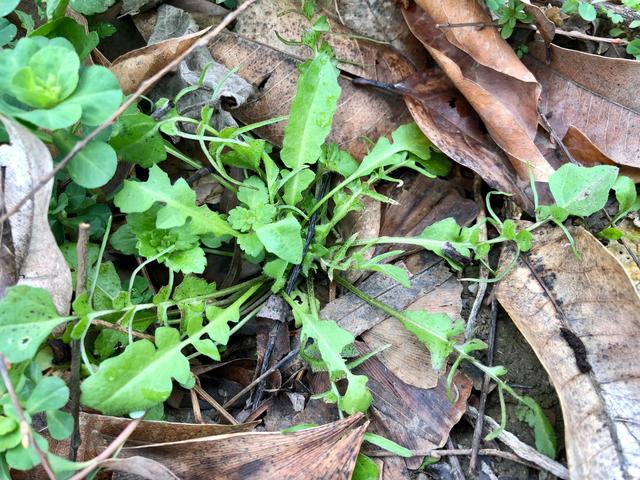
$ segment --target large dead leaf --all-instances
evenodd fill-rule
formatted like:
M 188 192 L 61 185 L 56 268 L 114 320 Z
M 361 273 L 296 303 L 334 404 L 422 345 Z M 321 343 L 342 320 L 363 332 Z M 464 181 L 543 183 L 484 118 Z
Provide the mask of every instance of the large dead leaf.
M 521 179 L 529 179 L 529 164 L 535 178 L 540 181 L 546 181 L 553 170 L 534 142 L 538 126 L 537 107 L 540 88 L 534 77 L 519 60 L 512 49 L 500 36 L 496 29 L 486 28 L 478 31 L 475 27 L 437 28 L 436 24 L 475 22 L 490 23 L 491 19 L 477 0 L 446 0 L 436 1 L 418 0 L 418 4 L 422 9 L 415 5 L 404 11 L 405 18 L 410 28 L 457 88 L 466 98 L 482 119 L 488 131 L 499 147 L 507 153 L 516 172 Z
M 134 92 L 145 79 L 149 78 L 162 69 L 165 65 L 173 60 L 184 52 L 194 44 L 209 29 L 205 29 L 195 33 L 176 38 L 171 38 L 158 43 L 134 50 L 118 57 L 112 64 L 110 69 L 117 77 L 124 93 L 127 94 Z
M 235 32 L 249 39 L 271 47 L 299 59 L 307 59 L 313 55 L 309 47 L 288 45 L 282 42 L 275 33 L 286 39 L 299 40 L 305 31 L 312 25 L 299 11 L 299 2 L 291 0 L 262 0 L 252 6 L 238 18 Z M 351 74 L 388 83 L 392 83 L 402 79 L 398 75 L 396 64 L 406 62 L 385 43 L 367 41 L 355 35 L 336 18 L 329 17 L 330 33 L 327 37 L 327 41 L 334 50 L 340 69 Z
M 4 296 L 5 289 L 17 283 L 46 289 L 50 294 L 59 313 L 65 315 L 69 309 L 72 292 L 71 273 L 57 245 L 48 223 L 48 210 L 53 184 L 52 178 L 3 226 L 0 236 L 0 297 Z M 8 210 L 15 206 L 53 167 L 51 154 L 40 140 L 25 128 L 0 116 L 10 140 L 10 144 L 0 145 L 0 166 L 5 167 L 6 176 L 0 189 L 0 203 L 4 201 L 4 208 Z
M 547 371 L 557 391 L 563 411 L 568 462 L 572 478 L 632 479 L 640 477 L 640 424 L 636 421 L 640 416 L 640 365 L 637 360 L 640 329 L 640 298 L 621 264 L 590 234 L 582 228 L 570 228 L 582 259 L 573 256 L 568 240 L 559 228 L 547 228 L 536 231 L 532 251 L 522 257 L 515 268 L 498 286 L 497 297 L 532 347 Z M 510 263 L 508 253 L 502 260 L 503 267 Z
M 243 433 L 213 436 L 183 441 L 139 446 L 126 446 L 121 452 L 122 457 L 143 456 L 161 463 L 180 478 L 193 480 L 204 479 L 223 479 L 228 480 L 253 478 L 267 480 L 300 479 L 327 479 L 346 480 L 350 479 L 368 422 L 362 422 L 362 415 L 357 414 L 339 421 L 318 427 L 289 434 L 265 432 Z
M 507 158 L 486 131 L 480 118 L 466 99 L 440 70 L 430 69 L 411 76 L 395 86 L 406 94 L 405 101 L 414 119 L 426 136 L 444 153 L 458 163 L 476 172 L 492 187 L 497 190 L 511 193 L 515 201 L 526 210 L 533 211 L 533 205 L 526 192 L 529 187 L 528 181 L 519 179 Z
M 297 59 L 269 47 L 234 34 L 220 34 L 209 47 L 214 59 L 229 68 L 239 67 L 237 74 L 258 88 L 255 98 L 249 100 L 246 105 L 234 111 L 234 115 L 244 123 L 252 123 L 288 114 L 291 101 L 295 93 L 295 86 L 298 78 Z M 334 119 L 333 128 L 328 140 L 335 142 L 357 158 L 361 158 L 368 151 L 370 143 L 362 138 L 367 137 L 375 141 L 379 136 L 388 134 L 400 125 L 412 121 L 403 103 L 396 96 L 355 87 L 348 78 L 340 77 L 339 81 L 342 91 Z M 277 145 L 281 144 L 284 130 L 284 121 L 259 129 L 258 134 Z M 397 64 L 398 77 L 412 73 L 408 64 Z M 394 59 L 401 58 L 395 55 Z
M 540 108 L 559 138 L 565 138 L 565 143 L 578 159 L 588 161 L 593 155 L 592 146 L 603 155 L 618 165 L 639 168 L 640 164 L 640 97 L 637 87 L 640 76 L 640 63 L 634 60 L 615 59 L 562 48 L 555 45 L 551 46 L 551 63 L 547 65 L 545 45 L 541 42 L 535 42 L 529 45 L 530 51 L 524 61 L 543 87 Z M 609 163 L 606 158 L 600 160 L 604 163 Z
M 320 0 L 316 3 L 322 7 L 322 12 L 335 20 L 355 34 L 389 44 L 413 62 L 418 67 L 423 67 L 426 63 L 423 47 L 408 28 L 398 7 L 398 3 L 393 0 Z

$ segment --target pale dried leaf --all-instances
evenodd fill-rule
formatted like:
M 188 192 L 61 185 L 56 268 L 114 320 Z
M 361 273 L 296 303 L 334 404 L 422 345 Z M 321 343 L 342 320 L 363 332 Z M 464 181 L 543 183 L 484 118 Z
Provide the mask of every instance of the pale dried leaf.
M 497 297 L 532 347 L 551 378 L 561 403 L 565 425 L 565 441 L 571 478 L 629 479 L 640 477 L 640 426 L 637 422 L 640 412 L 640 365 L 637 361 L 638 335 L 640 331 L 640 298 L 623 267 L 592 235 L 582 228 L 569 228 L 582 259 L 573 256 L 568 240 L 559 228 L 544 228 L 535 232 L 532 251 L 522 256 L 515 268 L 498 286 Z M 512 254 L 505 254 L 501 262 L 504 268 L 511 261 Z
M 104 470 L 136 475 L 139 477 L 150 480 L 181 480 L 167 468 L 160 463 L 150 459 L 138 456 L 134 456 L 127 458 L 110 458 L 99 463 L 99 467 Z
M 72 292 L 71 273 L 57 245 L 48 223 L 48 210 L 53 184 L 52 178 L 15 214 L 10 218 L 3 230 L 2 268 L 0 270 L 0 296 L 4 296 L 4 290 L 15 283 L 44 288 L 49 292 L 60 315 L 66 315 L 69 310 Z M 0 145 L 0 165 L 6 168 L 6 176 L 4 180 L 4 203 L 7 210 L 15 206 L 53 167 L 51 154 L 41 140 L 22 126 L 0 116 L 10 139 L 10 144 Z

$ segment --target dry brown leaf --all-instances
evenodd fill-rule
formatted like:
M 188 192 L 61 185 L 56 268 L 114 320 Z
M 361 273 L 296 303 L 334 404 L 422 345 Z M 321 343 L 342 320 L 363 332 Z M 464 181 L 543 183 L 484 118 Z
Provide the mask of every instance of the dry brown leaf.
M 412 34 L 406 24 L 395 0 L 320 0 L 316 3 L 322 7 L 322 13 L 335 19 L 342 25 L 355 34 L 389 44 L 420 68 L 427 64 L 422 45 Z
M 555 35 L 556 25 L 546 14 L 544 10 L 540 7 L 532 4 L 530 0 L 521 0 L 525 5 L 524 7 L 526 12 L 533 15 L 538 30 L 546 45 L 550 45 Z
M 372 420 L 371 429 L 412 450 L 429 450 L 442 447 L 446 442 L 451 429 L 460 419 L 466 410 L 467 400 L 471 392 L 472 381 L 460 373 L 455 376 L 452 388 L 457 401 L 453 402 L 447 397 L 446 376 L 440 377 L 435 388 L 424 389 L 407 384 L 393 374 L 379 358 L 373 357 L 363 363 L 356 371 L 369 376 L 368 384 L 374 399 L 370 412 Z M 403 459 L 409 469 L 418 469 L 423 460 L 422 455 Z M 360 344 L 358 349 L 369 350 Z M 428 364 L 422 367 L 428 369 Z
M 160 462 L 180 478 L 193 480 L 204 479 L 222 479 L 226 480 L 254 478 L 264 480 L 302 479 L 321 480 L 327 479 L 346 480 L 350 479 L 368 422 L 362 422 L 363 415 L 357 414 L 336 422 L 314 428 L 287 434 L 264 432 L 242 433 L 207 437 L 184 441 L 138 446 L 125 446 L 120 453 L 122 457 L 141 456 Z
M 124 93 L 127 94 L 134 92 L 144 80 L 152 76 L 160 70 L 168 63 L 184 52 L 209 30 L 205 29 L 192 34 L 166 40 L 156 44 L 130 51 L 114 60 L 109 69 L 116 75 Z
M 215 60 L 229 68 L 239 67 L 237 74 L 259 89 L 255 98 L 248 101 L 246 105 L 234 110 L 234 115 L 244 123 L 252 123 L 288 114 L 289 108 L 294 95 L 298 72 L 296 67 L 299 62 L 294 58 L 271 48 L 232 33 L 220 34 L 212 43 L 209 48 Z M 353 86 L 348 78 L 340 77 L 339 82 L 342 89 L 337 111 L 334 117 L 333 128 L 327 141 L 335 142 L 357 158 L 362 158 L 368 151 L 370 144 L 362 138 L 367 137 L 375 141 L 379 136 L 388 134 L 400 125 L 410 122 L 411 118 L 402 102 L 395 96 Z M 281 144 L 284 131 L 284 121 L 256 130 L 262 137 L 277 145 Z M 404 63 L 393 66 L 399 77 L 412 73 L 409 65 Z M 397 61 L 400 57 L 396 55 L 388 61 Z
M 618 165 L 640 168 L 640 98 L 637 88 L 640 77 L 640 63 L 633 60 L 615 59 L 562 48 L 552 44 L 550 65 L 545 63 L 545 48 L 541 41 L 529 45 L 530 54 L 525 57 L 524 61 L 543 87 L 540 109 L 559 138 L 565 137 L 572 126 L 583 135 L 582 139 L 574 137 L 566 145 L 577 157 L 585 157 L 579 152 L 583 148 L 590 149 L 589 144 Z
M 519 179 L 506 156 L 487 133 L 479 117 L 465 98 L 442 72 L 432 69 L 416 74 L 395 85 L 406 94 L 405 101 L 415 121 L 428 138 L 445 154 L 458 163 L 475 171 L 494 189 L 512 194 L 514 200 L 527 211 L 533 211 L 533 204 L 527 195 L 529 183 Z
M 437 24 L 473 22 L 490 23 L 491 19 L 477 0 L 442 0 L 437 2 L 424 0 L 417 0 L 422 9 L 415 5 L 403 11 L 409 27 L 457 88 L 466 98 L 482 119 L 488 131 L 499 147 L 506 152 L 518 176 L 524 180 L 529 179 L 529 164 L 536 180 L 545 182 L 553 170 L 534 142 L 538 126 L 537 105 L 540 88 L 534 77 L 521 62 L 512 49 L 500 36 L 496 29 L 486 28 L 478 31 L 475 27 L 437 28 Z
M 430 178 L 423 175 L 412 174 L 399 177 L 403 182 L 402 187 L 390 186 L 381 192 L 390 197 L 398 203 L 394 205 L 386 204 L 383 207 L 382 224 L 380 230 L 380 236 L 417 236 L 428 226 L 437 221 L 449 217 L 453 217 L 459 225 L 468 225 L 477 217 L 478 207 L 472 200 L 464 198 L 461 194 L 461 189 L 457 188 L 453 183 L 445 180 Z
M 623 267 L 592 235 L 581 227 L 570 229 L 582 259 L 572 254 L 570 243 L 559 228 L 546 228 L 536 231 L 532 250 L 520 258 L 514 270 L 497 287 L 497 297 L 532 347 L 551 378 L 561 403 L 565 425 L 565 442 L 571 479 L 627 479 L 640 477 L 640 424 L 636 423 L 640 415 L 640 365 L 637 360 L 640 329 L 640 298 Z M 503 267 L 510 263 L 509 254 L 505 254 L 501 262 Z
M 17 284 L 44 288 L 49 292 L 60 315 L 66 315 L 69 310 L 72 292 L 71 275 L 69 268 L 57 245 L 48 223 L 48 210 L 53 184 L 52 178 L 3 226 L 0 236 L 0 297 L 4 296 L 5 288 Z M 8 210 L 15 206 L 53 167 L 52 157 L 45 145 L 33 134 L 22 126 L 0 116 L 10 140 L 9 144 L 0 145 L 0 165 L 6 168 L 5 172 L 3 197 L 0 202 L 4 201 L 4 208 Z
M 275 33 L 286 39 L 297 40 L 313 25 L 299 12 L 300 3 L 292 0 L 262 0 L 252 6 L 239 17 L 234 31 L 248 39 L 258 42 L 299 59 L 306 60 L 312 56 L 311 50 L 305 46 L 295 46 L 284 44 Z M 336 18 L 329 17 L 330 33 L 325 39 L 334 50 L 340 69 L 353 75 L 376 80 L 387 83 L 393 83 L 400 80 L 395 63 L 406 62 L 402 57 L 387 45 L 358 38 Z M 389 58 L 397 57 L 392 64 L 389 64 Z
M 126 458 L 110 458 L 99 463 L 99 467 L 107 471 L 112 471 L 135 475 L 137 479 L 139 477 L 150 480 L 181 480 L 176 475 L 160 463 L 150 459 L 138 456 Z

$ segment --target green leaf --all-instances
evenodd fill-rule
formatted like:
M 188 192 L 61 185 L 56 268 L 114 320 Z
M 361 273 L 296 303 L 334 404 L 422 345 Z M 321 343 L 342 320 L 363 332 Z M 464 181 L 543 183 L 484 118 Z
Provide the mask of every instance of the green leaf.
M 19 444 L 6 452 L 6 460 L 8 465 L 12 468 L 18 470 L 29 470 L 31 469 L 40 463 L 40 458 L 33 445 L 30 445 L 25 449 L 22 444 Z M 46 452 L 48 449 L 47 441 L 40 435 L 34 433 L 34 438 L 42 450 Z
M 67 170 L 72 179 L 79 185 L 86 188 L 97 188 L 106 184 L 114 176 L 117 166 L 117 158 L 114 150 L 107 144 L 101 141 L 93 140 L 73 157 L 67 166 Z M 67 154 L 75 145 L 80 139 L 66 130 L 59 130 L 53 133 L 53 141 L 63 155 Z
M 527 252 L 532 248 L 533 237 L 532 233 L 526 230 L 522 230 L 516 235 L 515 240 L 518 247 L 521 252 Z
M 6 19 L 4 18 L 0 18 L 0 47 L 2 47 L 14 39 L 17 33 L 17 27 Z
M 37 109 L 30 111 L 19 111 L 8 114 L 29 122 L 46 129 L 53 130 L 70 127 L 80 119 L 82 112 L 82 108 L 78 105 L 64 102 L 50 109 Z
M 186 275 L 180 284 L 174 289 L 173 298 L 176 301 L 187 300 L 196 297 L 208 295 L 216 291 L 216 284 L 207 282 L 205 279 L 191 275 Z
M 269 277 L 275 280 L 275 281 L 271 289 L 274 293 L 280 290 L 286 284 L 286 279 L 284 275 L 288 266 L 288 262 L 281 259 L 276 259 L 268 262 L 264 265 L 263 269 L 263 273 Z
M 113 248 L 126 255 L 135 255 L 137 252 L 136 243 L 137 245 L 137 239 L 129 224 L 125 223 L 110 237 L 109 241 Z
M 453 350 L 454 342 L 454 337 L 464 331 L 464 325 L 462 321 L 453 322 L 446 313 L 436 313 L 432 314 L 422 310 L 418 311 L 405 311 L 403 315 L 404 319 L 401 320 L 404 326 L 418 338 L 421 342 L 425 344 L 431 354 L 432 366 L 434 370 L 439 371 L 445 366 L 447 358 Z
M 516 236 L 516 232 L 517 228 L 516 223 L 512 220 L 508 219 L 504 221 L 502 228 L 501 234 L 509 240 L 515 240 Z
M 640 39 L 637 38 L 632 40 L 627 44 L 626 51 L 629 55 L 633 56 L 637 59 L 639 59 L 640 57 Z
M 115 149 L 119 158 L 125 161 L 147 168 L 166 159 L 166 151 L 164 146 L 164 142 L 160 134 L 155 130 L 156 122 L 153 118 L 138 111 L 136 107 L 127 110 L 118 120 L 115 131 L 109 140 L 110 145 Z
M 297 83 L 296 94 L 290 108 L 289 120 L 284 133 L 283 145 L 280 156 L 282 160 L 289 169 L 293 170 L 303 165 L 315 163 L 321 154 L 321 147 L 330 131 L 333 117 L 341 90 L 337 80 L 339 72 L 336 66 L 336 61 L 327 53 L 322 52 L 313 59 L 300 65 L 301 74 Z
M 3 0 L 0 4 L 0 17 L 4 17 L 10 13 L 17 7 L 20 2 L 20 0 Z
M 82 110 L 81 120 L 84 125 L 93 126 L 99 125 L 105 121 L 115 112 L 122 102 L 123 96 L 118 80 L 110 70 L 101 66 L 94 65 L 83 69 L 78 85 L 76 89 L 66 102 L 72 105 L 79 105 Z
M 98 35 L 94 32 L 85 32 L 84 27 L 71 18 L 63 16 L 47 23 L 34 30 L 28 36 L 43 36 L 49 38 L 62 37 L 67 39 L 74 47 L 76 52 L 81 60 L 88 56 L 91 51 L 98 45 L 99 40 Z
M 11 363 L 15 363 L 30 359 L 34 357 L 40 345 L 57 325 L 67 320 L 59 316 L 48 292 L 44 289 L 19 285 L 7 289 L 5 297 L 0 302 L 0 349 Z
M 34 414 L 42 412 L 46 410 L 55 410 L 64 406 L 67 402 L 69 398 L 69 389 L 64 381 L 60 378 L 52 376 L 47 376 L 38 382 L 25 403 L 25 408 L 30 414 Z
M 288 205 L 295 206 L 302 200 L 304 191 L 312 184 L 315 179 L 315 173 L 309 169 L 303 169 L 294 174 L 284 185 L 284 192 L 283 199 Z M 288 172 L 284 169 L 282 172 L 284 177 Z
M 70 5 L 73 10 L 84 15 L 91 15 L 104 12 L 116 2 L 116 0 L 70 0 Z
M 99 370 L 81 384 L 83 404 L 108 415 L 122 415 L 132 411 L 145 410 L 167 399 L 172 389 L 172 377 L 181 382 L 186 382 L 190 374 L 188 359 L 181 353 L 182 344 L 178 330 L 167 327 L 159 327 L 155 333 L 157 349 L 150 341 L 145 339 L 136 341 L 128 345 L 122 354 L 104 361 L 100 365 Z
M 63 440 L 72 434 L 74 423 L 73 417 L 69 413 L 59 410 L 48 410 L 46 413 L 48 431 L 52 438 L 59 440 Z
M 557 451 L 557 439 L 553 427 L 537 402 L 532 397 L 524 396 L 524 403 L 519 404 L 516 412 L 519 419 L 525 422 L 534 429 L 535 445 L 537 450 L 550 458 L 554 459 Z
M 578 7 L 578 11 L 581 17 L 586 21 L 590 22 L 594 21 L 597 17 L 597 13 L 595 7 L 587 0 L 585 1 L 581 1 Z
M 252 231 L 251 233 L 245 234 L 238 237 L 237 240 L 239 246 L 248 256 L 253 258 L 257 258 L 264 254 L 264 248 L 256 233 Z
M 47 45 L 31 55 L 27 65 L 16 70 L 11 79 L 10 92 L 20 101 L 32 107 L 47 109 L 53 107 L 71 95 L 78 84 L 80 61 L 74 50 L 63 46 Z
M 290 263 L 296 264 L 300 264 L 302 260 L 303 241 L 301 237 L 301 227 L 298 221 L 292 215 L 288 215 L 285 219 L 257 228 L 256 233 L 267 251 Z
M 13 431 L 17 428 L 18 422 L 14 418 L 0 415 L 0 436 L 3 436 Z
M 355 375 L 349 372 L 346 375 L 348 384 L 344 395 L 338 399 L 338 405 L 341 410 L 349 414 L 353 414 L 357 412 L 366 412 L 373 400 L 370 392 L 367 387 L 368 377 L 365 375 Z
M 412 452 L 408 449 L 387 438 L 377 434 L 369 432 L 364 433 L 364 441 L 366 441 L 381 448 L 401 457 L 408 458 L 412 456 Z
M 145 182 L 126 180 L 124 186 L 114 199 L 114 203 L 123 213 L 143 212 L 151 208 L 157 201 L 164 205 L 157 211 L 156 228 L 167 229 L 184 225 L 187 220 L 191 219 L 191 227 L 195 234 L 205 234 L 210 233 L 218 236 L 229 235 L 236 236 L 237 232 L 230 227 L 222 217 L 204 206 L 196 207 L 196 195 L 183 178 L 178 179 L 172 186 L 167 174 L 155 164 L 149 171 L 149 179 Z
M 623 176 L 619 176 L 612 187 L 615 192 L 616 198 L 619 204 L 618 215 L 623 214 L 634 209 L 634 204 L 636 204 L 637 196 L 635 184 L 629 177 Z
M 560 208 L 564 209 L 571 215 L 586 217 L 603 208 L 608 198 L 609 191 L 615 183 L 618 173 L 618 168 L 611 166 L 580 167 L 569 163 L 559 168 L 549 179 L 549 186 L 556 203 Z
M 362 454 L 358 454 L 355 466 L 352 477 L 352 480 L 379 480 L 379 469 L 377 464 L 370 458 Z

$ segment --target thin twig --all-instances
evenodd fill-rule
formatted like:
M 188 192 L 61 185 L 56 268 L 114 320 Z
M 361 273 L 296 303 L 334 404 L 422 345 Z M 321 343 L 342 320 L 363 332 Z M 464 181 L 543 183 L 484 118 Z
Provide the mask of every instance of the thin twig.
M 149 286 L 149 288 L 154 295 L 157 294 L 157 290 L 154 285 L 148 272 L 146 268 L 146 266 L 142 266 L 141 271 Z M 136 257 L 136 260 L 139 266 L 143 264 L 144 263 L 142 259 L 140 257 Z
M 118 109 L 105 121 L 81 140 L 77 142 L 74 146 L 49 173 L 42 177 L 33 188 L 10 209 L 0 217 L 0 224 L 17 212 L 43 187 L 59 172 L 84 148 L 102 132 L 116 121 L 116 119 L 132 105 L 162 77 L 174 69 L 194 50 L 201 47 L 206 47 L 209 42 L 221 32 L 242 13 L 257 0 L 247 0 L 224 18 L 221 23 L 201 37 L 192 45 L 166 65 L 158 72 L 142 82 L 134 93 L 130 95 Z
M 446 22 L 448 23 L 435 24 L 436 28 L 443 29 L 456 28 L 471 27 L 475 27 L 480 29 L 487 27 L 500 27 L 496 23 L 488 22 L 470 22 L 454 23 Z
M 563 465 L 539 452 L 534 448 L 521 441 L 513 434 L 506 430 L 503 430 L 496 438 L 510 448 L 516 455 L 522 459 L 532 463 L 539 469 L 547 471 L 562 479 L 569 479 L 569 473 L 567 468 Z M 499 423 L 489 416 L 484 415 L 483 420 L 484 425 L 483 430 L 487 431 L 491 430 L 495 430 L 500 427 Z M 475 422 L 478 417 L 478 412 L 473 406 L 469 405 L 465 415 Z M 479 454 L 483 454 L 481 449 Z
M 80 405 L 80 377 L 81 355 L 80 340 L 72 340 L 71 344 L 70 387 L 70 398 L 69 407 L 74 423 L 72 435 L 70 441 L 68 458 L 74 462 L 77 457 L 77 453 L 81 443 L 79 419 Z M 86 282 L 88 267 L 88 257 L 87 253 L 89 240 L 90 224 L 82 222 L 78 228 L 78 237 L 76 250 L 77 256 L 76 285 L 76 298 L 86 290 Z M 74 325 L 80 320 L 76 319 Z
M 199 385 L 196 384 L 193 390 L 199 395 L 208 403 L 224 418 L 232 425 L 238 425 L 239 423 L 228 411 L 207 392 Z
M 190 389 L 190 396 L 193 410 L 194 414 L 194 423 L 204 424 L 201 411 L 198 397 L 196 392 L 196 388 Z
M 134 431 L 142 420 L 142 416 L 129 423 L 107 448 L 89 462 L 89 465 L 79 472 L 72 476 L 69 480 L 81 480 L 83 479 L 96 468 L 97 468 L 102 460 L 105 460 L 113 455 Z
M 481 438 L 482 434 L 483 422 L 490 382 L 490 377 L 485 374 L 483 380 L 481 391 L 480 401 L 478 409 L 479 413 L 478 419 L 475 424 L 472 442 L 472 452 L 470 460 L 469 469 L 470 473 L 476 470 L 477 461 Z M 489 331 L 487 358 L 487 366 L 492 367 L 494 360 L 495 343 L 496 335 L 497 305 L 495 294 L 491 294 L 491 313 Z
M 46 473 L 49 479 L 56 480 L 56 477 L 47 459 L 46 455 L 37 443 L 34 438 L 32 430 L 28 422 L 26 421 L 24 413 L 12 384 L 8 371 L 8 362 L 3 354 L 0 352 L 0 375 L 4 383 L 19 420 L 19 426 L 22 436 L 22 446 L 26 449 L 31 444 L 40 459 L 42 467 Z
M 554 129 L 551 125 L 548 119 L 538 106 L 539 116 L 542 122 L 543 127 L 547 130 L 555 142 L 560 148 L 562 152 L 568 161 L 576 165 L 581 165 L 573 156 L 562 140 L 557 134 Z
M 465 476 L 460 463 L 459 459 L 455 455 L 451 455 L 449 459 L 449 463 L 451 466 L 453 471 L 453 475 L 456 480 L 465 480 Z M 455 446 L 452 441 L 450 436 L 447 440 L 447 447 L 451 450 L 455 450 Z
M 544 470 L 541 466 L 526 460 L 513 453 L 496 449 L 479 449 L 479 456 L 493 456 L 502 458 L 540 470 Z M 472 449 L 435 449 L 433 450 L 417 450 L 411 451 L 412 456 L 430 457 L 453 456 L 467 456 L 471 455 Z M 375 451 L 367 451 L 363 452 L 368 456 L 374 458 L 395 456 L 395 453 L 383 450 Z
M 280 319 L 275 322 L 269 333 L 267 343 L 263 357 L 260 371 L 262 376 L 269 366 L 279 332 L 280 327 L 285 321 L 284 316 L 287 310 L 283 309 Z M 315 229 L 320 213 L 319 209 L 312 214 L 308 226 L 302 253 L 302 259 L 304 259 L 315 233 Z M 301 272 L 303 261 L 293 267 L 284 290 L 288 296 L 292 292 L 298 277 Z M 255 410 L 260 403 L 264 389 L 264 382 L 260 380 L 253 395 L 251 411 Z M 331 174 L 325 174 L 321 180 L 320 186 L 315 200 L 320 200 L 325 194 L 331 178 Z
M 477 224 L 480 224 L 479 237 L 480 241 L 487 241 L 487 229 L 485 221 L 486 217 L 485 203 L 482 194 L 482 179 L 479 175 L 475 174 L 473 183 L 474 199 L 478 207 Z M 468 317 L 464 334 L 466 340 L 473 336 L 477 315 L 484 299 L 488 284 L 487 282 L 479 282 L 475 299 Z M 488 279 L 488 270 L 481 264 L 480 271 L 480 278 L 484 280 Z
M 100 319 L 92 319 L 91 321 L 92 325 L 97 326 L 103 327 L 109 329 L 128 335 L 129 331 L 128 328 L 123 327 L 120 325 L 116 324 Z M 133 337 L 150 340 L 151 342 L 155 342 L 155 336 L 133 330 L 131 333 Z
M 247 393 L 252 390 L 254 386 L 280 368 L 284 366 L 288 363 L 299 353 L 300 349 L 299 347 L 294 348 L 296 349 L 291 350 L 288 354 L 266 371 L 254 380 L 223 405 L 223 409 L 228 409 L 232 406 L 241 398 Z

